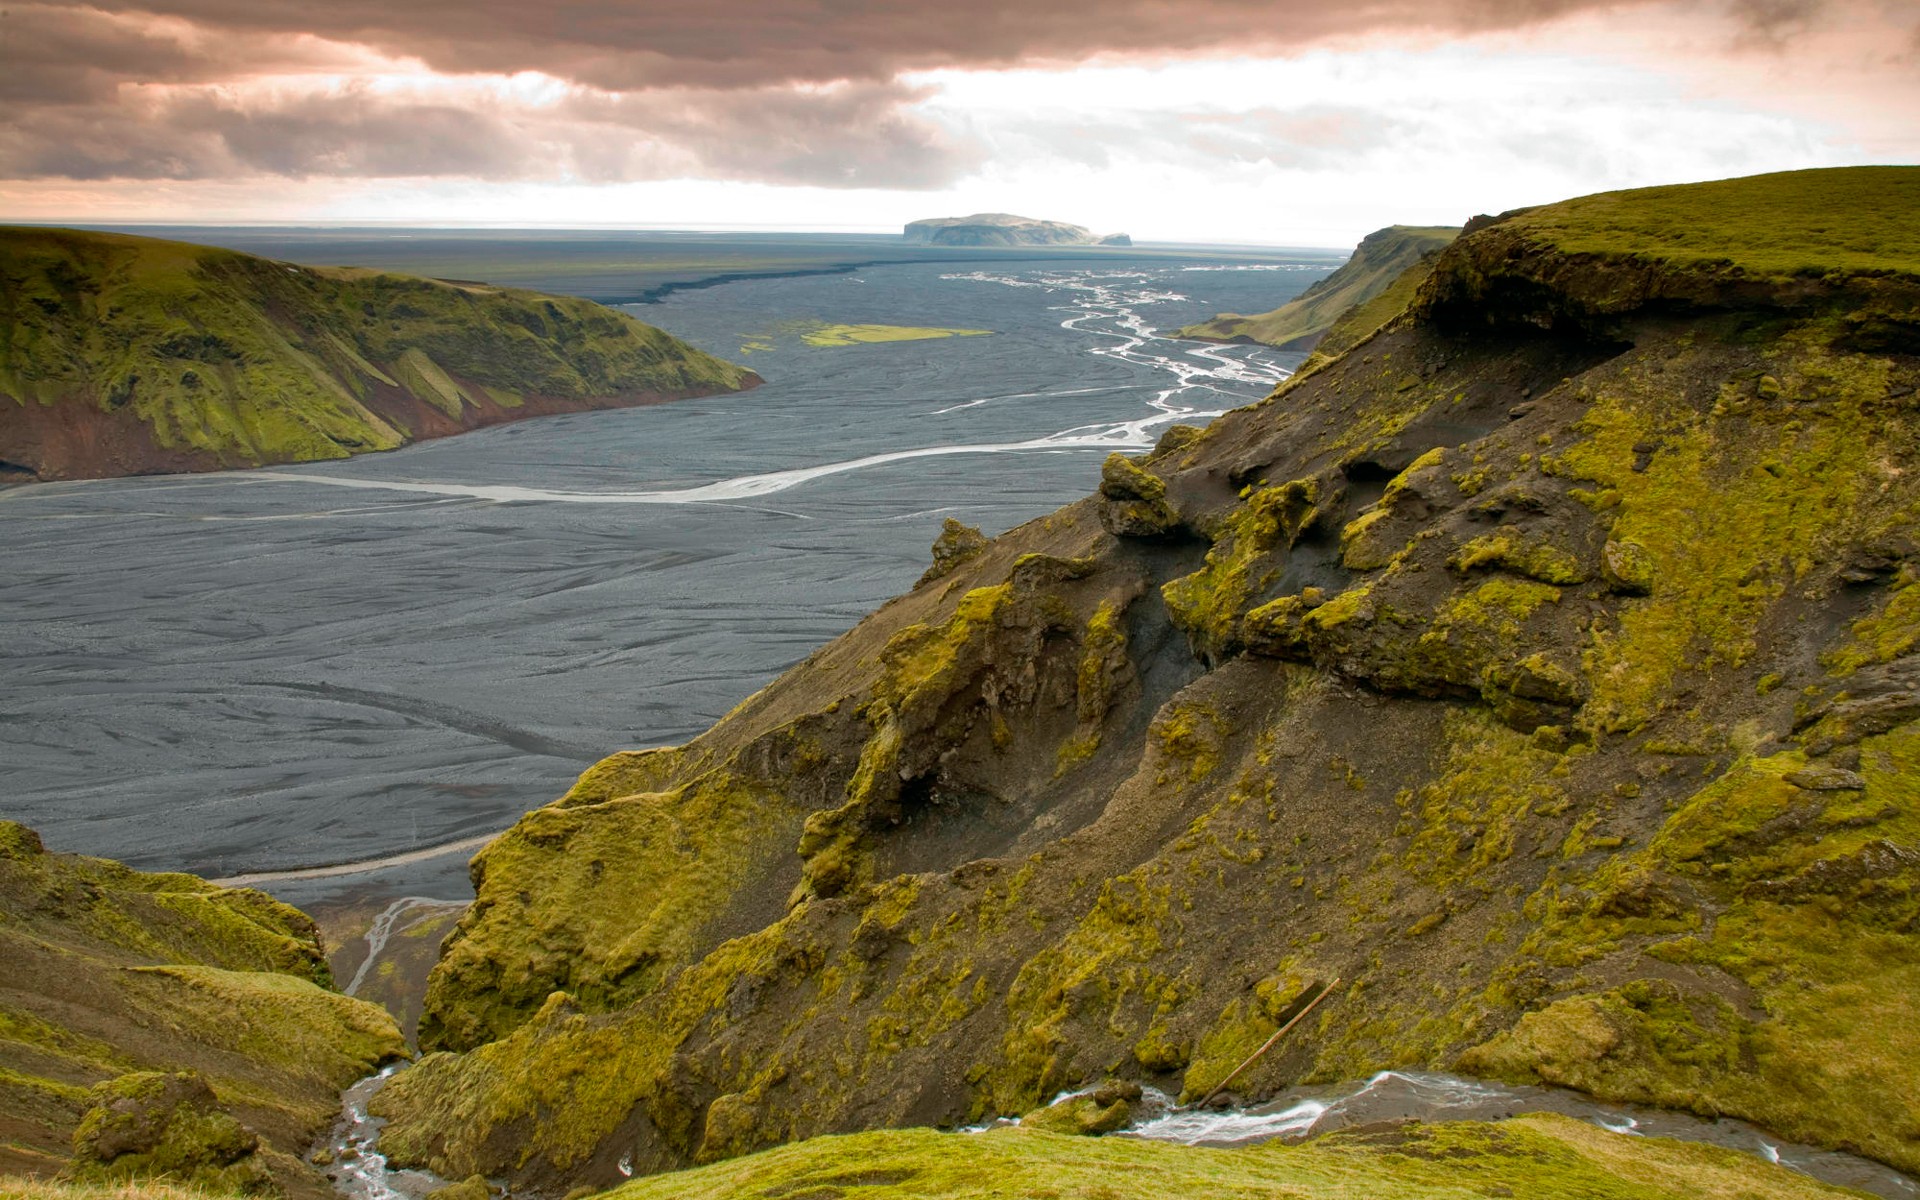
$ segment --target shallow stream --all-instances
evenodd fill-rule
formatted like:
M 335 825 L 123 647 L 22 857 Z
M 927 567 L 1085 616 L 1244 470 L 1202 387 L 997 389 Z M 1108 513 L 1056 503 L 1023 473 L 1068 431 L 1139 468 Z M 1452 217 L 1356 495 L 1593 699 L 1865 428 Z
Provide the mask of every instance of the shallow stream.
M 1396 1121 L 1493 1121 L 1530 1113 L 1556 1113 L 1582 1119 L 1617 1133 L 1711 1144 L 1747 1152 L 1821 1180 L 1895 1200 L 1920 1196 L 1920 1183 L 1883 1164 L 1863 1157 L 1787 1142 L 1745 1122 L 1729 1118 L 1710 1119 L 1675 1111 L 1631 1105 L 1603 1104 L 1572 1090 L 1534 1086 L 1515 1086 L 1434 1073 L 1384 1071 L 1363 1082 L 1289 1090 L 1257 1106 L 1216 1111 L 1175 1108 L 1163 1094 L 1149 1093 L 1148 1116 L 1124 1132 L 1130 1136 L 1202 1146 L 1239 1146 L 1274 1140 L 1299 1141 L 1347 1128 Z

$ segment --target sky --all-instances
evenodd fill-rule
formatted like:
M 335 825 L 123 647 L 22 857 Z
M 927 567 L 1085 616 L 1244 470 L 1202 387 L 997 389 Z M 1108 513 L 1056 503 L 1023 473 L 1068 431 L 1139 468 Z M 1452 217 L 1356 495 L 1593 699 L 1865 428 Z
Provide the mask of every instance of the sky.
M 1469 216 L 1609 189 L 1823 166 L 1920 161 L 1920 0 L 542 0 L 101 0 L 85 3 L 0 3 L 0 221 L 368 223 L 893 231 L 910 219 L 1000 210 L 1071 222 L 1144 240 L 1344 247 L 1384 224 L 1457 224 Z

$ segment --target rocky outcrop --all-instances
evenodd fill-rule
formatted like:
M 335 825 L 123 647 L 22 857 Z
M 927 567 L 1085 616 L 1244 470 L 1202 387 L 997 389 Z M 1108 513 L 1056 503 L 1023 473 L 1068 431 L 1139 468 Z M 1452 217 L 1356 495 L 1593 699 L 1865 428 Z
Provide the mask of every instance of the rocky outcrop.
M 1904 538 L 1920 517 L 1920 360 L 1896 335 L 1920 259 L 1780 273 L 1772 264 L 1824 250 L 1839 184 L 1857 242 L 1909 246 L 1901 205 L 1920 170 L 1774 177 L 1540 209 L 1484 224 L 1443 252 L 1406 310 L 1295 376 L 1270 399 L 1105 467 L 1098 495 L 1005 534 L 812 656 L 685 747 L 615 756 L 476 859 L 477 898 L 436 972 L 421 1033 L 436 1052 L 382 1092 L 389 1151 L 452 1176 L 497 1172 L 550 1192 L 713 1159 L 820 1133 L 1026 1114 L 1062 1091 L 1117 1078 L 1201 1098 L 1325 984 L 1341 980 L 1302 1028 L 1234 1082 L 1246 1095 L 1414 1064 L 1570 1084 L 1604 1097 L 1744 1117 L 1785 1136 L 1920 1168 L 1920 1042 L 1909 1013 L 1920 949 L 1920 791 L 1920 566 Z M 1661 270 L 1741 278 L 1739 286 L 1657 282 Z M 1769 213 L 1764 238 L 1715 223 Z M 1702 268 L 1688 248 L 1706 244 L 1727 261 Z
M 751 387 L 759 378 L 620 313 L 587 301 L 475 284 L 422 279 L 351 269 L 302 267 L 225 250 L 123 235 L 52 229 L 0 228 L 0 483 L 200 470 L 346 457 L 532 416 L 643 404 Z
M 1002 213 L 982 213 L 969 216 L 919 220 L 907 223 L 902 236 L 907 243 L 947 246 L 1081 246 L 1085 245 L 1130 246 L 1132 241 L 1125 233 L 1099 237 L 1081 226 Z

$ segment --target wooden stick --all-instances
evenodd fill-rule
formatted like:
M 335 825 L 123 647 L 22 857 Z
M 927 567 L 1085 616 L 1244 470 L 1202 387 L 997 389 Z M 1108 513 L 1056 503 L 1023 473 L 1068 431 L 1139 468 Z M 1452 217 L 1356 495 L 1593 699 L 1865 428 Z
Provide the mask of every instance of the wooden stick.
M 1318 995 L 1274 1033 L 1265 1043 L 1231 1072 L 1203 1098 L 1197 1107 L 1204 1108 L 1230 1085 L 1238 1076 L 1262 1057 L 1289 1031 L 1312 1011 L 1342 981 L 1338 977 L 1320 991 Z

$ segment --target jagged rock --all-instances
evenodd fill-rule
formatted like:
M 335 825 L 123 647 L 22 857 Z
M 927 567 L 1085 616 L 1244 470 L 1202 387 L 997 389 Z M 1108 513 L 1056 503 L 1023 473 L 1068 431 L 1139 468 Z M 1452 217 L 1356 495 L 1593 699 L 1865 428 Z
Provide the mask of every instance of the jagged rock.
M 1114 453 L 1103 463 L 1099 519 L 1104 529 L 1118 537 L 1161 538 L 1179 532 L 1181 525 L 1179 515 L 1168 502 L 1165 483 L 1125 455 Z
M 950 517 L 945 519 L 941 532 L 932 545 L 932 564 L 916 583 L 916 587 L 951 574 L 957 567 L 981 554 L 989 543 L 980 530 Z

